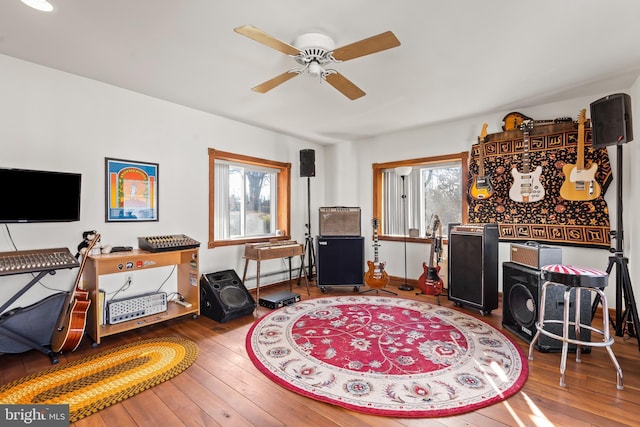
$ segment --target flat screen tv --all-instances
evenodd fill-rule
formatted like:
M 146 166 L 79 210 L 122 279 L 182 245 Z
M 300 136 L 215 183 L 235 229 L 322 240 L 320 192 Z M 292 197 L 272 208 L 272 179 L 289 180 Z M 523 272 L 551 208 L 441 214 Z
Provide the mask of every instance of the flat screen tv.
M 19 169 L 7 168 L 0 168 L 0 223 L 64 222 L 80 221 L 81 174 L 72 173 Z

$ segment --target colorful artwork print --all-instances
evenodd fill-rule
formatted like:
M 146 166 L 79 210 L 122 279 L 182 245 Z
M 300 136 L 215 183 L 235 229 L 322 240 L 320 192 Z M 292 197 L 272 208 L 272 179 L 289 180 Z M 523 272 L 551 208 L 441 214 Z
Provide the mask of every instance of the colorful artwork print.
M 138 162 L 107 158 L 105 166 L 106 170 L 106 202 L 107 206 L 106 221 L 158 221 L 158 164 Z

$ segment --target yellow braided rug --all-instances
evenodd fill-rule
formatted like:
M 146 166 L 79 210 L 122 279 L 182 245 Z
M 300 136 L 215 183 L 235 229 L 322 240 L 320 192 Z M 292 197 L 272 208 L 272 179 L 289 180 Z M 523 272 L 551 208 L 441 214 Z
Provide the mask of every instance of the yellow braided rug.
M 95 355 L 29 375 L 0 387 L 0 404 L 70 404 L 70 422 L 74 422 L 174 377 L 190 366 L 195 360 L 198 354 L 198 349 L 195 343 L 186 339 L 170 337 L 140 341 L 105 351 Z

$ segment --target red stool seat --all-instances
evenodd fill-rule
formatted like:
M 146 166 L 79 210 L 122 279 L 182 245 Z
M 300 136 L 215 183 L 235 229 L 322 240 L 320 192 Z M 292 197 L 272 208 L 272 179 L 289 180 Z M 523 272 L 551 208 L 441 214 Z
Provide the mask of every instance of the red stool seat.
M 568 265 L 552 264 L 541 267 L 542 278 L 546 281 L 549 281 L 562 284 L 566 286 L 575 287 L 603 288 L 607 286 L 608 280 L 608 274 L 607 272 L 591 268 L 579 267 Z

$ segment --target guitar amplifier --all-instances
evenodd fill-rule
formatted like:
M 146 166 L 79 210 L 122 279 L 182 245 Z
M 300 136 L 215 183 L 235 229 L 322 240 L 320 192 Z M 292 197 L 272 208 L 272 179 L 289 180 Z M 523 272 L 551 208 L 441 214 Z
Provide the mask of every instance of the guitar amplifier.
M 321 207 L 319 210 L 319 236 L 361 236 L 361 211 L 359 207 Z
M 524 244 L 520 244 L 512 243 L 510 251 L 510 261 L 516 263 L 530 267 L 538 270 L 543 266 L 553 264 L 562 264 L 562 252 L 561 248 L 544 245 L 540 245 L 535 242 L 528 242 Z

